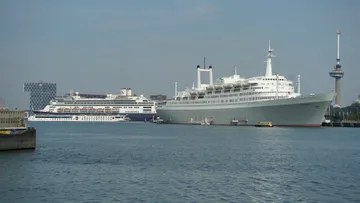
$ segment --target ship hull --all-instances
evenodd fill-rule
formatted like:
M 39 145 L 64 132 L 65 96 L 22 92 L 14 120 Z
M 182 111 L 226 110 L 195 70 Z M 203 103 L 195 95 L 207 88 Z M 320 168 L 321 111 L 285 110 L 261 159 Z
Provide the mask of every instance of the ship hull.
M 111 113 L 107 114 L 101 113 L 65 113 L 49 112 L 37 111 L 33 111 L 34 114 L 45 115 L 127 115 L 131 120 L 132 121 L 137 121 L 152 120 L 157 115 L 154 113 L 130 113 L 126 114 L 122 113 Z
M 113 116 L 109 115 L 105 116 L 89 115 L 77 115 L 79 116 L 74 115 L 56 116 L 50 115 L 52 116 L 46 115 L 31 115 L 33 116 L 28 117 L 27 121 L 32 122 L 122 122 L 129 121 L 128 117 L 122 116 Z
M 238 125 L 255 125 L 259 122 L 266 121 L 272 122 L 273 126 L 305 126 L 320 127 L 326 110 L 330 104 L 334 97 L 334 94 L 322 94 L 305 97 L 301 97 L 285 99 L 261 101 L 257 101 L 245 103 L 239 103 L 219 105 L 208 105 L 181 107 L 169 106 L 165 105 L 157 109 L 157 115 L 167 123 L 182 124 L 189 124 L 203 120 L 206 118 L 212 120 L 212 124 L 217 125 L 231 125 L 232 120 L 238 120 Z
M 132 121 L 149 121 L 153 119 L 153 118 L 157 116 L 156 115 L 155 113 L 151 113 L 149 114 L 127 114 L 128 116 L 131 120 Z

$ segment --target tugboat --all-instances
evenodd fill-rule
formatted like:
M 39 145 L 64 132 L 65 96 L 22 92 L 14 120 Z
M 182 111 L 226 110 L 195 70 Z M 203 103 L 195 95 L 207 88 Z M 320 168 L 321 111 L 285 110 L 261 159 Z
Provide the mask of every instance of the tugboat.
M 239 121 L 240 120 L 235 119 L 235 116 L 234 118 L 230 123 L 230 125 L 238 125 Z
M 264 122 L 258 122 L 256 125 L 255 123 L 255 127 L 273 127 L 272 123 L 267 121 L 262 121 Z
M 159 117 L 158 116 L 155 120 L 154 117 L 151 122 L 157 124 L 163 124 L 164 123 L 163 119 L 162 119 Z

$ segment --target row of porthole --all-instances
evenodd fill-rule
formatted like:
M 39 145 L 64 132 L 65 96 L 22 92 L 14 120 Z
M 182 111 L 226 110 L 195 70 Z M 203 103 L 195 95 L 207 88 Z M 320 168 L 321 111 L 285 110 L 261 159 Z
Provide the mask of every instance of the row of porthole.
M 273 96 L 269 97 L 256 97 L 248 98 L 236 99 L 232 101 L 231 100 L 233 99 L 230 99 L 230 103 L 231 102 L 248 101 L 254 101 L 254 100 L 256 101 L 266 99 L 275 99 L 276 97 L 277 96 Z M 189 102 L 183 101 L 185 102 L 181 102 L 171 103 L 174 104 L 193 104 L 210 103 L 225 103 L 229 102 L 229 100 L 220 100 L 222 101 L 217 100 L 215 101 L 209 101 Z M 288 98 L 285 96 L 278 96 L 278 98 Z

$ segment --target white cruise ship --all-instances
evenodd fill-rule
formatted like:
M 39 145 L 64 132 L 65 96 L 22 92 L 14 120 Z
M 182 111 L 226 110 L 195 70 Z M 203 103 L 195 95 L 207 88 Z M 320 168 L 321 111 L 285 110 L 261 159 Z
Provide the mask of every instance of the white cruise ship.
M 55 115 L 64 115 L 68 116 L 85 115 L 126 115 L 133 121 L 138 121 L 151 120 L 156 114 L 155 102 L 146 98 L 143 95 L 137 96 L 133 94 L 130 88 L 122 88 L 120 94 L 108 94 L 104 95 L 94 94 L 82 94 L 71 90 L 68 94 L 54 99 L 42 110 L 33 111 L 33 113 L 38 116 Z
M 174 99 L 157 105 L 157 115 L 167 123 L 190 124 L 208 121 L 212 124 L 217 125 L 255 125 L 260 122 L 269 121 L 275 126 L 320 126 L 324 117 L 325 112 L 335 95 L 335 93 L 323 94 L 313 94 L 306 96 L 300 95 L 300 76 L 298 76 L 297 92 L 295 92 L 293 82 L 280 75 L 274 75 L 272 72 L 272 51 L 269 40 L 269 46 L 266 63 L 266 72 L 264 76 L 260 76 L 248 78 L 243 78 L 235 72 L 234 76 L 218 78 L 213 85 L 212 70 L 210 65 L 208 69 L 197 66 L 197 87 L 180 92 L 176 92 Z M 200 76 L 201 72 L 209 72 L 209 84 L 201 84 Z

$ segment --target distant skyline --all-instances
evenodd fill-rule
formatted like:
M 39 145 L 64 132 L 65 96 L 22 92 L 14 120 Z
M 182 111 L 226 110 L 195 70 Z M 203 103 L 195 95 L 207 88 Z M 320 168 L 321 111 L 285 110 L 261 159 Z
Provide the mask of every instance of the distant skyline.
M 358 65 L 360 41 L 360 1 L 356 0 L 305 0 L 299 1 L 277 0 L 270 1 L 264 0 L 241 1 L 237 0 L 216 1 L 212 0 L 165 0 L 109 1 L 81 0 L 76 1 L 34 0 L 21 1 L 11 0 L 0 0 L 0 97 L 5 100 L 9 108 L 27 109 L 29 105 L 29 94 L 22 91 L 23 83 L 42 81 L 57 83 L 58 96 L 71 90 L 88 93 L 119 93 L 121 87 L 129 87 L 138 95 L 164 94 L 171 98 L 174 93 L 174 82 L 177 81 L 179 90 L 192 87 L 194 81 L 196 85 L 196 65 L 203 65 L 203 58 L 206 57 L 206 64 L 213 66 L 214 78 L 233 75 L 233 65 L 238 66 L 237 73 L 244 77 L 254 76 L 265 73 L 265 51 L 270 40 L 276 56 L 273 60 L 273 74 L 277 73 L 295 81 L 297 74 L 301 75 L 301 90 L 303 94 L 331 92 L 335 87 L 335 80 L 328 75 L 336 63 L 336 31 L 341 29 L 340 63 L 345 74 L 341 81 L 341 106 L 347 106 L 357 99 L 360 92 L 360 66 Z M 202 79 L 206 82 L 208 77 L 204 75 Z

